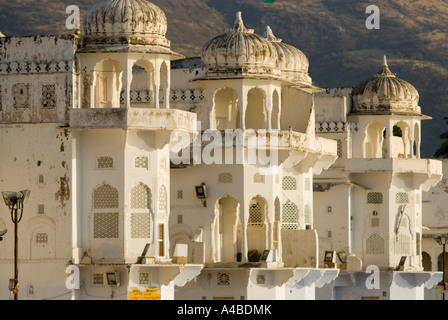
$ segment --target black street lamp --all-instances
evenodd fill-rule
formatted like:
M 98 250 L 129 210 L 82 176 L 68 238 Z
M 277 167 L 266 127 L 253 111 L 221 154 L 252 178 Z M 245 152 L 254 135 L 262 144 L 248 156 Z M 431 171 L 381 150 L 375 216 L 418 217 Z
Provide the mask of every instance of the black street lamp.
M 10 210 L 11 219 L 14 224 L 14 279 L 11 279 L 9 289 L 14 295 L 14 300 L 18 300 L 18 236 L 18 225 L 22 218 L 23 214 L 24 205 L 27 201 L 29 197 L 31 190 L 24 190 L 19 192 L 2 192 L 3 199 Z
M 448 242 L 448 234 L 442 234 L 434 237 L 435 241 L 440 245 L 442 245 L 443 252 L 442 255 L 442 264 L 443 278 L 441 286 L 441 290 L 443 290 L 442 294 L 443 296 L 443 300 L 445 300 L 445 291 L 448 289 L 446 281 L 446 272 L 445 267 L 446 263 L 445 258 L 446 249 L 446 245 Z

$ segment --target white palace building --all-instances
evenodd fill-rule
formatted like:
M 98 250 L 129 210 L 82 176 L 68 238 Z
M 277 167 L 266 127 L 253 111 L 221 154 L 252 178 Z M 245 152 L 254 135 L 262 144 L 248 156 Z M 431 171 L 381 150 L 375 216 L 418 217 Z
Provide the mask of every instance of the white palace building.
M 426 269 L 428 253 L 435 262 L 442 248 L 425 236 L 430 228 L 424 223 L 425 207 L 429 214 L 437 214 L 444 208 L 432 190 L 442 179 L 442 161 L 420 159 L 421 121 L 430 118 L 421 114 L 417 89 L 391 72 L 385 58 L 380 73 L 352 88 L 320 89 L 311 83 L 308 58 L 299 50 L 275 37 L 269 26 L 262 36 L 246 28 L 239 12 L 233 26 L 203 45 L 201 58 L 186 58 L 170 49 L 165 13 L 146 0 L 104 0 L 93 6 L 84 17 L 82 32 L 54 36 L 0 37 L 0 191 L 31 190 L 18 226 L 17 256 L 10 207 L 0 205 L 0 231 L 7 230 L 0 240 L 0 300 L 11 299 L 10 279 L 14 279 L 14 264 L 18 262 L 18 300 L 217 300 L 413 299 L 438 298 L 437 284 L 443 279 L 435 263 Z M 423 204 L 432 195 L 436 202 Z

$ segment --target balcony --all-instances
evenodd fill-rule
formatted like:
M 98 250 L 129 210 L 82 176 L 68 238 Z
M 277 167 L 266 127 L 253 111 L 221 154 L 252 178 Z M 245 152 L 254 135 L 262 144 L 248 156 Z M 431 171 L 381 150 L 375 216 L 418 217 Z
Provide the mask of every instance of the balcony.
M 110 129 L 114 128 L 121 129 L 134 129 L 155 131 L 156 130 L 165 130 L 167 131 L 182 130 L 192 133 L 196 131 L 196 115 L 185 111 L 173 109 L 154 109 L 132 108 L 128 109 L 124 108 L 111 108 L 107 109 L 70 109 L 70 127 L 76 129 Z
M 428 191 L 430 187 L 436 185 L 441 179 L 443 175 L 442 170 L 442 162 L 437 160 L 427 159 L 420 159 L 410 158 L 406 159 L 394 158 L 374 158 L 368 159 L 357 158 L 353 159 L 347 159 L 345 169 L 351 173 L 365 173 L 384 172 L 397 173 L 414 174 L 414 181 L 419 183 L 423 186 L 423 191 Z

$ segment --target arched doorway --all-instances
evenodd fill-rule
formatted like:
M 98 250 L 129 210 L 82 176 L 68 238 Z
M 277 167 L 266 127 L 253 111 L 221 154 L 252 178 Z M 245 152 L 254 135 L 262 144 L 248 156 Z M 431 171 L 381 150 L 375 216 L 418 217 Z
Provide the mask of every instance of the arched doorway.
M 237 253 L 241 252 L 242 244 L 241 237 L 238 237 L 238 225 L 241 224 L 239 217 L 239 203 L 234 197 L 226 196 L 219 199 L 215 204 L 215 219 L 212 227 L 214 244 L 213 249 L 213 254 L 215 262 L 237 262 Z
M 431 257 L 428 253 L 423 251 L 422 254 L 422 262 L 423 270 L 426 271 L 432 271 L 432 264 Z
M 248 254 L 249 261 L 258 261 L 260 256 L 264 250 L 268 249 L 267 234 L 268 229 L 267 226 L 268 207 L 266 199 L 260 196 L 252 198 L 249 204 L 249 216 L 247 228 Z

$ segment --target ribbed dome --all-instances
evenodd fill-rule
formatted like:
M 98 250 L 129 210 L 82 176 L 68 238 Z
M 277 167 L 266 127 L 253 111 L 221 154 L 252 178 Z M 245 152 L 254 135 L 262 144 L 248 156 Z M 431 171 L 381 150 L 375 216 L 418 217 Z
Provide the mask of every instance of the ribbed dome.
M 311 84 L 312 81 L 308 74 L 309 66 L 309 60 L 303 52 L 289 44 L 283 43 L 281 39 L 275 37 L 269 25 L 266 29 L 265 37 L 273 44 L 277 51 L 278 58 L 277 63 L 278 68 L 282 71 L 282 78 L 290 81 Z
M 97 43 L 103 42 L 108 43 L 122 42 L 126 37 L 136 44 L 142 44 L 159 45 L 169 47 L 169 42 L 165 37 L 167 30 L 167 20 L 163 11 L 155 5 L 145 0 L 104 0 L 93 6 L 88 12 L 84 21 L 84 29 L 86 38 Z
M 383 66 L 380 72 L 372 78 L 364 81 L 357 85 L 353 91 L 353 105 L 352 112 L 356 113 L 379 114 L 391 114 L 395 113 L 408 114 L 421 114 L 421 110 L 419 106 L 419 94 L 415 87 L 404 80 L 398 78 L 390 70 L 387 63 L 385 56 Z
M 236 74 L 246 76 L 254 75 L 268 77 L 279 76 L 280 72 L 277 68 L 277 51 L 270 41 L 261 36 L 255 34 L 253 30 L 245 28 L 240 12 L 238 11 L 234 27 L 226 32 L 214 38 L 205 44 L 202 51 L 202 61 L 211 73 L 226 74 Z

